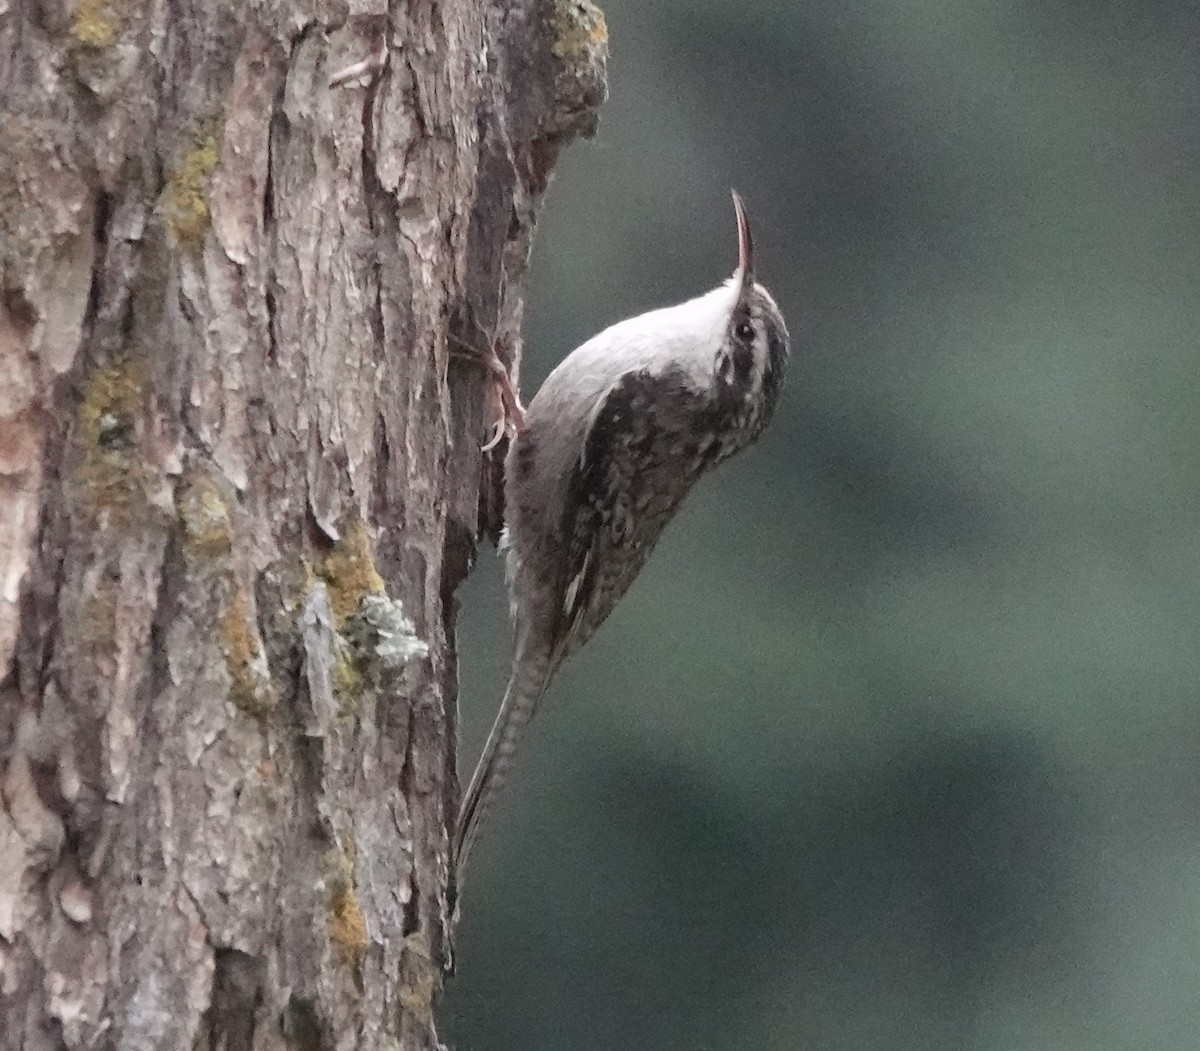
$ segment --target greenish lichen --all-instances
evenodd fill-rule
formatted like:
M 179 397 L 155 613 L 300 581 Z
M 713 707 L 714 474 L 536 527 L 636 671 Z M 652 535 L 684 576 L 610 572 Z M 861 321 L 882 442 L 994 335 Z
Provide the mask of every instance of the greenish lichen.
M 239 709 L 257 718 L 266 717 L 275 707 L 274 693 L 265 669 L 265 661 L 256 627 L 251 617 L 250 605 L 246 591 L 239 583 L 234 588 L 218 621 L 218 632 L 224 649 L 226 668 L 230 679 L 228 699 Z
M 169 174 L 162 194 L 161 207 L 167 229 L 177 245 L 188 250 L 198 250 L 202 244 L 210 223 L 211 216 L 208 195 L 208 180 L 219 160 L 218 140 L 214 134 L 206 133 L 201 135 Z
M 340 631 L 349 617 L 357 611 L 364 597 L 371 594 L 385 594 L 385 584 L 375 566 L 370 536 L 363 521 L 355 515 L 341 525 L 341 536 L 331 553 L 325 557 L 315 569 L 316 576 L 325 583 L 335 619 L 335 626 Z
M 328 859 L 333 869 L 328 881 L 330 895 L 329 901 L 328 931 L 330 940 L 341 962 L 357 968 L 361 963 L 368 944 L 368 937 L 365 918 L 358 900 L 354 869 L 354 843 L 349 839 L 342 850 L 331 851 Z
M 552 52 L 558 59 L 573 65 L 594 65 L 599 61 L 606 61 L 608 49 L 608 31 L 603 11 L 588 0 L 554 0 L 549 21 L 552 32 Z
M 77 439 L 81 454 L 76 479 L 80 483 L 88 503 L 100 518 L 125 520 L 131 511 L 146 504 L 147 471 L 137 446 L 137 422 L 142 410 L 144 394 L 144 375 L 141 367 L 125 358 L 95 369 L 85 380 L 78 415 Z
M 215 559 L 230 553 L 232 546 L 232 528 L 228 506 L 215 480 L 204 471 L 193 471 L 185 475 L 177 501 L 178 513 L 184 529 L 184 548 L 188 554 L 206 559 Z
M 83 45 L 94 48 L 107 48 L 115 42 L 122 28 L 122 22 L 113 0 L 77 0 L 71 31 L 74 40 Z

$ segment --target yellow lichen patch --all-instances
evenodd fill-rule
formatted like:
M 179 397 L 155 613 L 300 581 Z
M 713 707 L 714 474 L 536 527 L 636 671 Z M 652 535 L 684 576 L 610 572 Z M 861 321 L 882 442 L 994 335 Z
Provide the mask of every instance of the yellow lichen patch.
M 144 383 L 141 367 L 126 360 L 121 360 L 95 370 L 85 382 L 79 413 L 78 439 L 81 455 L 78 476 L 94 509 L 124 516 L 133 506 L 143 503 L 146 497 L 146 469 L 137 449 L 137 422 L 142 410 Z
M 330 603 L 339 630 L 358 608 L 365 595 L 385 593 L 384 581 L 375 567 L 370 537 L 362 520 L 354 517 L 342 527 L 342 533 L 332 552 L 323 559 L 315 572 L 326 585 Z
M 251 619 L 249 603 L 244 588 L 239 584 L 235 588 L 218 623 L 219 634 L 224 648 L 226 667 L 230 680 L 229 699 L 238 708 L 259 718 L 266 715 L 274 708 L 274 698 L 269 681 L 262 671 L 264 661 L 256 629 Z
M 187 553 L 206 558 L 219 558 L 232 550 L 232 529 L 228 506 L 214 479 L 203 472 L 195 471 L 186 476 L 177 503 L 178 511 L 184 530 L 184 546 Z
M 358 709 L 363 690 L 365 686 L 363 674 L 359 667 L 355 656 L 348 647 L 342 646 L 333 670 L 333 685 L 335 696 L 339 703 L 339 708 L 342 715 L 351 715 Z
M 208 179 L 219 160 L 218 142 L 214 134 L 205 134 L 198 139 L 169 174 L 162 194 L 161 205 L 166 226 L 176 244 L 187 249 L 199 249 L 210 223 L 210 209 L 208 197 Z
M 428 1023 L 432 1016 L 432 1006 L 439 982 L 439 972 L 433 961 L 428 937 L 419 931 L 404 937 L 401 978 L 398 994 L 401 1005 L 407 1013 L 423 1023 Z
M 558 58 L 571 63 L 592 63 L 598 51 L 607 53 L 608 33 L 604 12 L 588 0 L 555 0 L 550 22 L 553 35 L 552 53 Z
M 336 870 L 330 880 L 330 910 L 328 922 L 329 937 L 342 962 L 358 967 L 369 943 L 364 915 L 357 899 L 354 875 L 353 844 L 349 843 L 344 853 L 338 851 L 333 861 Z
M 365 919 L 352 886 L 339 885 L 332 894 L 329 922 L 330 938 L 343 961 L 356 966 L 360 963 L 367 946 L 367 936 Z
M 121 29 L 121 20 L 115 9 L 112 0 L 77 0 L 71 34 L 78 43 L 95 48 L 103 48 L 111 46 L 117 38 Z

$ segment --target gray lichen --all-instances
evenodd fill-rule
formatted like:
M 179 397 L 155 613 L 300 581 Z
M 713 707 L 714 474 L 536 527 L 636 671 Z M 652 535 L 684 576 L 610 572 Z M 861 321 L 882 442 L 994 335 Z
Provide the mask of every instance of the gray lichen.
M 383 594 L 370 593 L 363 596 L 358 609 L 343 628 L 343 634 L 359 656 L 376 663 L 383 669 L 391 671 L 398 670 L 413 660 L 428 655 L 429 644 L 417 634 L 414 623 L 404 610 L 402 603 Z

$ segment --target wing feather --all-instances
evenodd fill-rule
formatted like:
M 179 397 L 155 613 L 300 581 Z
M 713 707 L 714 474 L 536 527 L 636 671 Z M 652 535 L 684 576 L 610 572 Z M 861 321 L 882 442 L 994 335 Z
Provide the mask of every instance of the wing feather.
M 566 547 L 562 585 L 562 605 L 555 646 L 564 653 L 583 641 L 579 634 L 595 598 L 598 571 L 604 560 L 603 548 L 622 541 L 631 527 L 633 491 L 631 483 L 637 472 L 637 458 L 650 438 L 655 379 L 647 370 L 636 370 L 622 375 L 597 405 L 581 453 L 572 472 L 562 529 Z

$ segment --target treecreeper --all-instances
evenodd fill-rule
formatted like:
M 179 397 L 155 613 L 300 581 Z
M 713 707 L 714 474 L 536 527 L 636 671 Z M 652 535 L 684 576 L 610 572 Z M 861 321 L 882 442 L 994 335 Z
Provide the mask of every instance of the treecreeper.
M 738 239 L 738 267 L 731 279 L 698 298 L 635 316 L 605 329 L 572 352 L 553 370 L 527 408 L 522 409 L 502 368 L 494 370 L 502 387 L 503 427 L 512 437 L 505 465 L 505 529 L 502 540 L 515 638 L 511 675 L 496 719 L 460 807 L 454 841 L 455 893 L 461 892 L 465 867 L 486 818 L 500 794 L 523 734 L 560 665 L 589 639 L 626 592 L 689 491 L 702 475 L 757 439 L 774 414 L 789 353 L 789 337 L 782 314 L 768 291 L 757 282 L 751 232 L 741 197 L 733 193 Z

